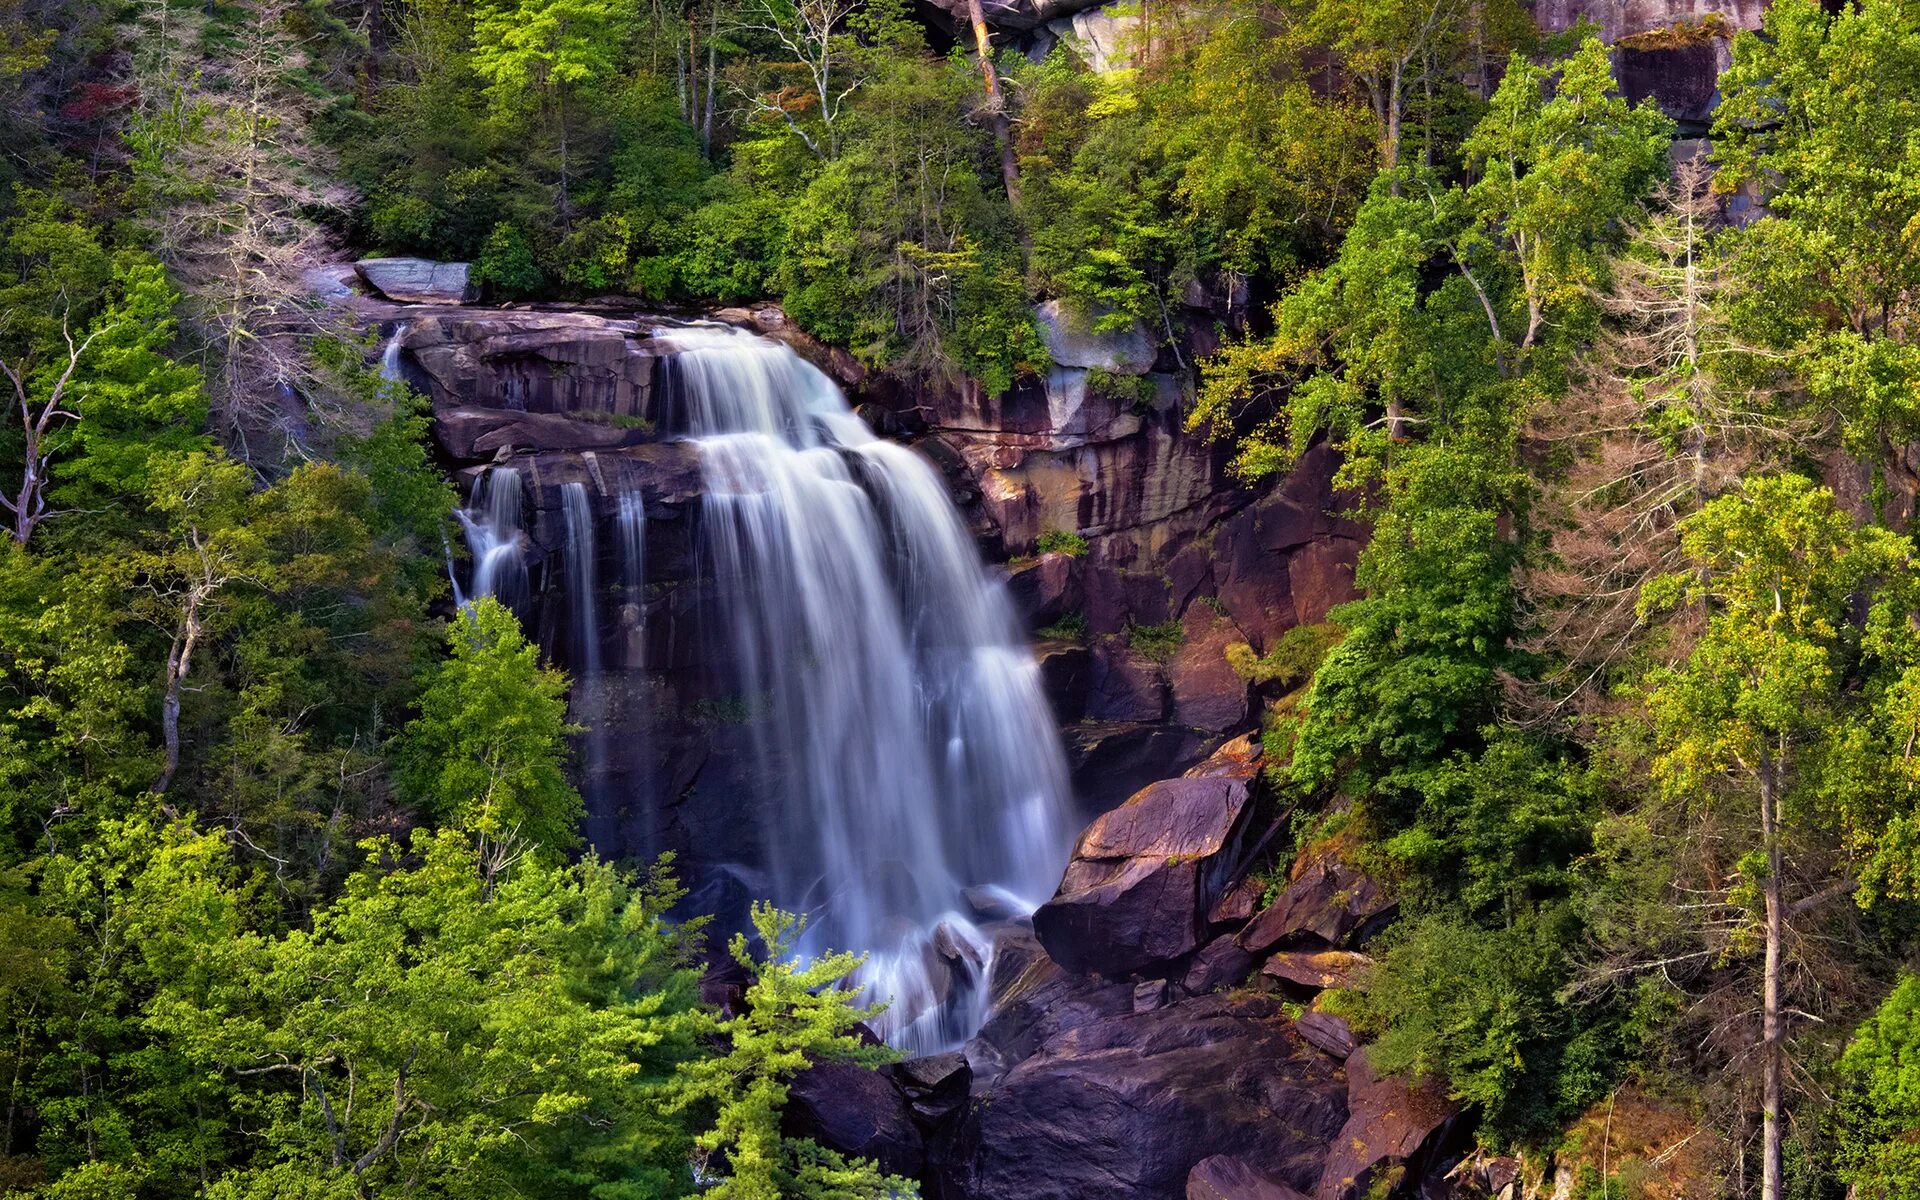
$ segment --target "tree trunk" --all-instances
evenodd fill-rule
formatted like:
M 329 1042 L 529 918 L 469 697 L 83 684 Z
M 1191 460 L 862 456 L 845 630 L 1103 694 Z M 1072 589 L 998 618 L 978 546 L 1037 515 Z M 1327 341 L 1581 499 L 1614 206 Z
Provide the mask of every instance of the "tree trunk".
M 1020 199 L 1018 164 L 1012 141 L 1005 105 L 993 61 L 990 34 L 980 0 L 969 0 L 969 15 L 973 27 L 977 57 L 983 79 L 988 105 L 990 122 L 999 149 L 1004 186 L 1010 202 L 1017 206 Z
M 563 231 L 572 233 L 572 215 L 570 191 L 570 152 L 568 111 L 564 87 L 557 97 L 560 132 L 559 150 L 560 154 L 560 184 L 559 205 Z
M 701 143 L 703 155 L 711 158 L 716 92 L 719 0 L 713 0 L 710 10 L 707 76 L 704 106 L 701 123 Z
M 169 652 L 163 695 L 162 718 L 163 745 L 165 756 L 163 770 L 150 789 L 156 796 L 166 793 L 177 774 L 181 756 L 180 717 L 185 679 L 191 670 L 192 658 L 202 631 L 200 616 L 201 605 L 210 593 L 204 584 L 196 583 L 188 592 L 180 629 Z
M 1765 913 L 1765 958 L 1763 984 L 1762 1074 L 1763 1082 L 1762 1110 L 1763 1126 L 1762 1200 L 1781 1200 L 1783 1181 L 1783 1159 L 1781 1119 L 1783 1022 L 1781 998 L 1781 957 L 1783 926 L 1780 837 L 1778 827 L 1778 764 L 1763 756 L 1761 774 L 1762 835 L 1767 861 L 1767 873 L 1763 888 Z

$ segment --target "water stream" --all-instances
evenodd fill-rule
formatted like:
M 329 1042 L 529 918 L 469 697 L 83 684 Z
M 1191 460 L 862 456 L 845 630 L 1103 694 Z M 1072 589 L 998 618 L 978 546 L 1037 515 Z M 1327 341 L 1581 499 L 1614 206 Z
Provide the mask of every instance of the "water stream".
M 700 549 L 720 600 L 719 627 L 727 631 L 764 778 L 782 781 L 771 804 L 770 869 L 776 903 L 811 916 L 810 948 L 854 949 L 869 955 L 863 978 L 873 995 L 893 997 L 879 1033 L 910 1052 L 930 1052 L 956 1045 L 977 1025 L 991 949 L 962 899 L 966 887 L 999 888 L 1029 908 L 1052 894 L 1067 844 L 1068 787 L 1063 756 L 1033 659 L 1000 583 L 988 575 L 939 475 L 924 458 L 871 434 L 830 379 L 783 346 L 732 329 L 699 327 L 666 334 L 681 352 L 668 359 L 668 428 L 693 439 L 700 452 L 705 494 Z

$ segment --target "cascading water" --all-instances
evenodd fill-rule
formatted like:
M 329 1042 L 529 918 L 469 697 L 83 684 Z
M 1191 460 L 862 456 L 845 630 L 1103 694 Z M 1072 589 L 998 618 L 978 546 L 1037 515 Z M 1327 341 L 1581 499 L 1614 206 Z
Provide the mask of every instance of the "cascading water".
M 476 481 L 467 508 L 455 512 L 462 525 L 473 565 L 467 594 L 460 594 L 456 581 L 456 602 L 461 604 L 482 596 L 492 596 L 514 611 L 523 613 L 529 599 L 529 577 L 521 543 L 523 527 L 523 483 L 519 470 L 509 467 L 493 467 Z
M 936 471 L 912 451 L 874 438 L 830 380 L 784 347 L 722 326 L 663 330 L 680 353 L 668 359 L 672 427 L 699 449 L 705 493 L 700 541 L 761 765 L 772 787 L 768 864 L 775 903 L 812 916 L 807 949 L 852 949 L 869 955 L 861 979 L 871 996 L 893 1000 L 879 1030 L 891 1043 L 918 1054 L 949 1048 L 970 1034 L 980 1019 L 990 944 L 963 911 L 962 889 L 995 886 L 1030 908 L 1052 892 L 1068 838 L 1066 770 L 1038 674 L 1000 584 L 988 577 Z

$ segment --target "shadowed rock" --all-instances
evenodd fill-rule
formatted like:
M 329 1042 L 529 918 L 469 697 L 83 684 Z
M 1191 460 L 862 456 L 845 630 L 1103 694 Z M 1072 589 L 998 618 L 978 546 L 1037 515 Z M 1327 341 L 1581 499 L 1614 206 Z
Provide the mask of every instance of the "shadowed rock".
M 1241 1159 L 1226 1155 L 1215 1155 L 1199 1162 L 1189 1174 L 1186 1186 L 1186 1200 L 1308 1200 L 1303 1193 L 1256 1170 Z

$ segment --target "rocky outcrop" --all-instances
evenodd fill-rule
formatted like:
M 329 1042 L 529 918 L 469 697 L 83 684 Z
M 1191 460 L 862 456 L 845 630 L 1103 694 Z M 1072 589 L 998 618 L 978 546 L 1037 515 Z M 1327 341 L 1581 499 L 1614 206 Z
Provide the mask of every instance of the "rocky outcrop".
M 372 290 L 388 300 L 405 304 L 466 304 L 478 299 L 478 289 L 470 281 L 469 265 L 465 263 L 443 262 L 411 257 L 361 259 L 354 264 L 357 275 Z
M 1078 841 L 1056 896 L 1034 913 L 1034 929 L 1050 958 L 1070 970 L 1114 977 L 1168 963 L 1197 949 L 1207 929 L 1206 915 L 1228 882 L 1248 813 L 1250 768 L 1245 776 L 1190 776 L 1153 784 L 1116 809 L 1096 819 Z
M 1244 994 L 1204 997 L 1142 1013 L 1129 1010 L 1088 1022 L 1050 1039 L 996 1082 L 988 1095 L 971 1106 L 957 1135 L 938 1195 L 975 1200 L 1150 1200 L 1181 1197 L 1196 1162 L 1226 1153 L 1302 1192 L 1317 1185 L 1330 1141 L 1347 1121 L 1343 1068 L 1300 1037 L 1279 1000 Z
M 782 1111 L 782 1132 L 789 1137 L 810 1138 L 823 1145 L 876 1162 L 886 1172 L 913 1178 L 925 1170 L 924 1137 L 905 1096 L 892 1080 L 874 1071 L 844 1063 L 821 1063 L 801 1073 L 790 1083 L 788 1103 Z
M 1586 19 L 1598 26 L 1600 36 L 1614 47 L 1614 69 L 1622 91 L 1633 102 L 1652 98 L 1686 133 L 1704 133 L 1718 101 L 1717 77 L 1731 64 L 1731 38 L 1739 31 L 1760 28 L 1767 0 L 1539 0 L 1533 11 L 1543 31 L 1558 33 Z
M 1434 1143 L 1458 1111 L 1436 1081 L 1410 1082 L 1399 1077 L 1381 1077 L 1375 1073 L 1362 1050 L 1346 1059 L 1347 1119 L 1332 1143 L 1311 1200 L 1357 1200 L 1364 1196 L 1388 1193 L 1404 1174 L 1423 1175 L 1415 1161 L 1423 1150 L 1438 1151 Z

